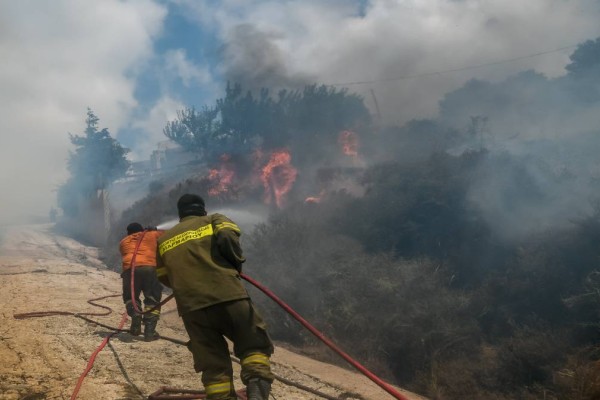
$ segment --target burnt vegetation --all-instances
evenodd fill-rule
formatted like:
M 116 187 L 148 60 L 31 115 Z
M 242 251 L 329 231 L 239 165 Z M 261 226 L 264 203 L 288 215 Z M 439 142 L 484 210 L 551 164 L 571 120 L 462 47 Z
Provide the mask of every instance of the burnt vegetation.
M 243 270 L 263 283 L 353 356 L 385 378 L 433 399 L 559 399 L 588 400 L 600 398 L 599 306 L 600 183 L 594 172 L 598 165 L 590 146 L 598 145 L 598 127 L 572 123 L 565 135 L 550 138 L 525 135 L 530 126 L 545 123 L 545 115 L 565 112 L 554 96 L 550 105 L 546 93 L 560 93 L 570 100 L 568 113 L 586 112 L 599 104 L 598 75 L 600 40 L 586 42 L 575 51 L 566 77 L 549 79 L 530 72 L 497 84 L 471 82 L 442 100 L 440 119 L 413 121 L 401 127 L 375 128 L 360 96 L 315 86 L 296 92 L 281 92 L 273 98 L 266 89 L 257 94 L 244 93 L 239 85 L 228 86 L 225 98 L 202 110 L 186 109 L 164 129 L 167 136 L 192 151 L 201 153 L 206 164 L 188 167 L 197 175 L 153 183 L 152 192 L 123 213 L 118 228 L 135 219 L 154 225 L 173 218 L 176 200 L 182 193 L 193 192 L 206 196 L 209 212 L 220 206 L 250 208 L 263 201 L 263 185 L 251 185 L 252 153 L 258 146 L 264 151 L 286 147 L 290 152 L 298 175 L 283 207 L 269 206 L 269 218 L 241 236 L 248 261 Z M 265 314 L 275 339 L 323 359 L 338 363 L 337 357 L 265 297 L 249 288 Z M 227 152 L 238 178 L 223 194 L 210 196 L 212 182 L 203 174 Z M 346 129 L 358 135 L 362 163 L 339 155 L 339 133 Z M 537 98 L 515 116 L 509 106 L 515 85 Z M 108 260 L 113 254 L 123 229 L 116 229 L 106 250 Z M 318 194 L 318 201 L 305 201 L 307 196 Z M 493 98 L 503 101 L 494 108 Z

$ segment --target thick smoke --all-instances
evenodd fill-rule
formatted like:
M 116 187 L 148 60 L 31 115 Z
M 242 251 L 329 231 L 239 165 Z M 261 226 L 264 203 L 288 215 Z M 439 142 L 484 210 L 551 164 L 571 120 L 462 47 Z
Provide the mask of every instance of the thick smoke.
M 234 27 L 230 33 L 223 51 L 223 66 L 225 78 L 230 81 L 240 83 L 247 89 L 255 91 L 266 87 L 274 89 L 281 88 L 299 88 L 311 81 L 307 77 L 303 77 L 299 74 L 294 74 L 288 69 L 285 58 L 286 54 L 279 49 L 275 42 L 281 37 L 273 33 L 264 33 L 251 24 L 241 24 Z
M 375 134 L 361 136 L 364 142 L 371 141 L 381 148 L 370 150 L 370 157 L 352 165 L 342 163 L 342 152 L 332 153 L 328 160 L 332 167 L 338 166 L 342 170 L 352 167 L 360 168 L 384 161 L 414 162 L 425 159 L 434 152 L 446 151 L 457 156 L 465 152 L 485 149 L 488 153 L 478 171 L 473 171 L 473 178 L 467 198 L 474 212 L 479 212 L 502 239 L 517 240 L 531 234 L 568 226 L 575 220 L 592 215 L 600 195 L 600 165 L 596 153 L 600 146 L 600 130 L 597 117 L 600 113 L 600 39 L 586 41 L 572 50 L 564 76 L 552 77 L 534 70 L 526 70 L 497 81 L 478 79 L 469 80 L 461 87 L 445 94 L 438 104 L 438 117 L 425 120 L 413 120 L 397 128 L 391 128 L 383 141 Z M 328 183 L 330 189 L 347 187 L 357 196 L 363 195 L 353 181 L 343 182 L 344 176 L 340 175 Z M 305 186 L 299 190 L 305 194 L 312 192 L 317 202 L 320 188 L 301 181 Z M 318 168 L 324 165 L 300 166 L 305 175 L 316 176 Z M 362 149 L 372 144 L 362 142 Z
M 395 128 L 388 128 L 380 137 L 375 131 L 361 135 L 360 152 L 370 147 L 368 154 L 353 158 L 345 156 L 338 148 L 320 164 L 296 165 L 301 170 L 295 191 L 315 202 L 320 201 L 321 187 L 313 179 L 321 172 L 328 171 L 336 176 L 326 181 L 329 190 L 345 189 L 357 197 L 363 194 L 354 179 L 346 173 L 385 161 L 409 163 L 423 161 L 433 153 L 443 151 L 457 156 L 465 152 L 485 149 L 488 153 L 478 171 L 473 171 L 473 177 L 467 198 L 474 212 L 479 212 L 502 239 L 517 240 L 531 234 L 567 226 L 577 219 L 591 215 L 600 196 L 600 188 L 597 184 L 600 173 L 597 151 L 600 147 L 600 133 L 597 116 L 600 112 L 600 39 L 587 41 L 574 48 L 565 67 L 566 74 L 554 78 L 534 70 L 526 70 L 496 81 L 481 79 L 468 80 L 462 87 L 445 94 L 438 104 L 438 117 L 424 120 L 412 120 Z M 302 154 L 294 154 L 295 159 L 303 159 Z M 278 57 L 266 59 L 283 61 Z M 285 72 L 282 67 L 276 71 Z
M 597 23 L 600 7 L 592 2 L 531 1 L 523 8 L 515 2 L 489 3 L 441 0 L 394 2 L 368 1 L 361 7 L 345 2 L 316 3 L 255 1 L 245 6 L 236 5 L 235 13 L 219 11 L 204 3 L 200 8 L 208 24 L 207 15 L 213 15 L 215 27 L 226 41 L 223 69 L 226 78 L 244 83 L 250 89 L 265 87 L 298 87 L 310 78 L 318 82 L 339 83 L 362 95 L 380 124 L 402 126 L 386 136 L 390 141 L 371 151 L 372 159 L 364 160 L 368 166 L 384 160 L 411 162 L 424 159 L 433 152 L 446 150 L 457 155 L 470 150 L 488 149 L 489 155 L 474 180 L 468 198 L 474 209 L 480 211 L 503 238 L 516 238 L 545 229 L 564 226 L 574 219 L 590 214 L 600 193 L 596 185 L 600 169 L 593 150 L 599 148 L 598 119 L 600 104 L 598 100 L 598 41 L 582 42 L 600 36 L 600 28 Z M 302 192 L 317 196 L 320 190 L 307 185 Z M 340 155 L 332 154 L 331 161 Z
M 226 56 L 222 67 L 226 78 L 237 78 L 251 86 L 289 84 L 294 85 L 308 78 L 317 83 L 341 84 L 361 93 L 374 111 L 373 92 L 376 97 L 384 122 L 401 124 L 415 118 L 431 118 L 436 116 L 438 103 L 446 93 L 457 89 L 470 79 L 475 78 L 497 82 L 530 68 L 549 77 L 562 76 L 572 47 L 564 48 L 600 35 L 600 5 L 593 1 L 531 0 L 524 7 L 521 1 L 483 2 L 476 0 L 413 0 L 400 2 L 384 0 L 358 1 L 286 1 L 255 0 L 246 2 L 183 1 L 202 23 L 217 32 L 226 45 Z M 472 67 L 504 60 L 514 60 L 481 68 Z M 455 72 L 434 74 L 439 71 Z M 523 56 L 544 53 L 531 57 Z
M 552 79 L 533 71 L 524 72 L 498 83 L 476 80 L 470 81 L 462 88 L 446 95 L 440 106 L 440 122 L 467 133 L 467 140 L 462 149 L 484 147 L 492 152 L 471 189 L 470 199 L 484 214 L 492 225 L 505 236 L 520 236 L 533 232 L 565 226 L 577 218 L 588 216 L 594 211 L 594 204 L 600 196 L 598 181 L 600 169 L 596 150 L 600 149 L 600 129 L 597 116 L 600 112 L 600 85 L 598 81 L 600 66 L 600 40 L 584 42 L 572 55 L 567 75 Z
M 68 179 L 66 164 L 69 150 L 73 150 L 67 133 L 80 134 L 85 127 L 86 108 L 91 107 L 101 118 L 102 127 L 109 127 L 112 133 L 125 124 L 136 104 L 134 93 L 135 85 L 130 73 L 152 55 L 152 37 L 159 32 L 166 8 L 149 0 L 130 2 L 111 0 L 91 3 L 63 0 L 50 3 L 14 2 L 0 2 L 0 52 L 2 59 L 0 70 L 0 107 L 2 114 L 0 121 L 0 134 L 2 138 L 0 149 L 0 185 L 2 189 L 1 199 L 0 224 L 47 220 L 51 207 L 56 207 L 56 189 Z

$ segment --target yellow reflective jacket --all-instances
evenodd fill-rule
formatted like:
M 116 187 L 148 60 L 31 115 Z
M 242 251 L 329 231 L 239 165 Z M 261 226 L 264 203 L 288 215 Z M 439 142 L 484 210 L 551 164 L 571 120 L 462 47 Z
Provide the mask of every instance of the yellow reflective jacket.
M 205 216 L 189 216 L 181 219 L 180 223 L 159 237 L 157 253 L 157 274 L 162 283 L 172 288 L 180 315 L 216 304 L 249 297 L 239 275 L 242 264 L 245 260 L 239 243 L 240 229 L 233 221 L 221 214 L 212 214 Z

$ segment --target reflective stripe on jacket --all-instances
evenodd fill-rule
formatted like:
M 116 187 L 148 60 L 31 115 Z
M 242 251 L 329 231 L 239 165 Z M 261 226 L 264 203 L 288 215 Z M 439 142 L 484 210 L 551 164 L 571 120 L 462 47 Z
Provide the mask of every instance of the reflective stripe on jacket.
M 234 222 L 221 214 L 213 214 L 205 216 L 189 216 L 182 219 L 179 224 L 167 231 L 158 239 L 157 274 L 161 281 L 171 287 L 177 303 L 179 313 L 182 314 L 220 303 L 249 297 L 238 273 L 244 260 L 239 242 L 240 229 Z

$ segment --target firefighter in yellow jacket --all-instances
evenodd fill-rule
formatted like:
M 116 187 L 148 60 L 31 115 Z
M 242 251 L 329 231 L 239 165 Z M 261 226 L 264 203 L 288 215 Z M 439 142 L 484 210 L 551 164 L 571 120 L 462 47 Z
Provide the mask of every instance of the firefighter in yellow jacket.
M 157 277 L 156 268 L 157 238 L 164 232 L 154 229 L 145 229 L 138 222 L 132 222 L 127 227 L 127 235 L 120 242 L 119 247 L 122 258 L 122 267 L 123 299 L 127 312 L 131 319 L 130 333 L 135 336 L 142 334 L 141 325 L 144 324 L 144 341 L 152 341 L 160 338 L 155 329 L 160 316 L 160 309 L 159 305 L 162 295 L 162 286 Z M 131 292 L 132 266 L 135 261 L 135 272 L 133 276 L 134 291 Z M 135 310 L 142 311 L 140 297 L 143 292 L 144 298 L 144 305 L 143 314 Z
M 232 341 L 234 354 L 241 359 L 241 380 L 247 387 L 248 400 L 268 400 L 273 377 L 270 366 L 270 356 L 273 352 L 273 346 L 266 330 L 266 324 L 253 305 L 239 275 L 244 259 L 239 241 L 240 229 L 233 221 L 221 214 L 207 215 L 203 198 L 197 195 L 185 194 L 178 201 L 177 205 L 180 222 L 158 238 L 157 273 L 161 283 L 172 288 L 178 310 L 190 339 L 188 346 L 193 356 L 195 370 L 202 373 L 202 380 L 208 400 L 237 400 L 233 384 L 233 370 L 226 337 Z

